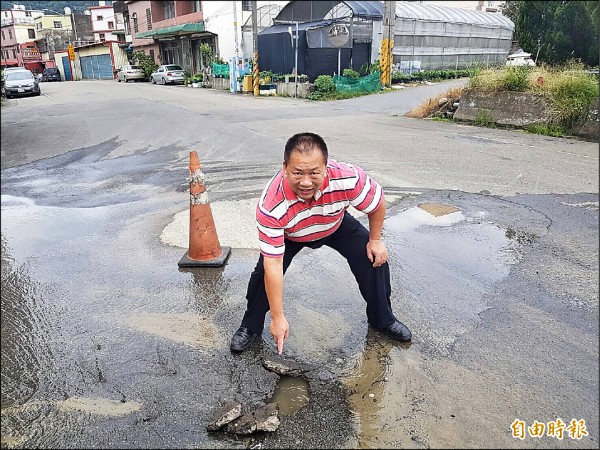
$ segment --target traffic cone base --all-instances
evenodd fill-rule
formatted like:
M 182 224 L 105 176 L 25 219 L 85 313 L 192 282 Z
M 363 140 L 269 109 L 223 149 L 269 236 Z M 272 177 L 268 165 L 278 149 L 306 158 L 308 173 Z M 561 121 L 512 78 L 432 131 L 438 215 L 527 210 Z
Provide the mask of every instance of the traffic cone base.
M 231 251 L 231 247 L 225 246 L 220 247 L 222 251 L 222 255 L 213 259 L 207 260 L 194 260 L 189 258 L 189 252 L 188 250 L 178 263 L 178 267 L 218 267 L 223 266 Z

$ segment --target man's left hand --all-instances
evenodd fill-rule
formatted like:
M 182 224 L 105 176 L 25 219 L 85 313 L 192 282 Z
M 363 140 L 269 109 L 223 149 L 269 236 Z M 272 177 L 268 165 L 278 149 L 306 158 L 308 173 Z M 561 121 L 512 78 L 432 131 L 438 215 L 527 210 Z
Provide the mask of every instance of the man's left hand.
M 373 263 L 373 267 L 378 267 L 382 265 L 387 262 L 388 258 L 388 252 L 386 247 L 382 240 L 378 240 L 370 239 L 366 247 L 367 255 L 368 259 Z

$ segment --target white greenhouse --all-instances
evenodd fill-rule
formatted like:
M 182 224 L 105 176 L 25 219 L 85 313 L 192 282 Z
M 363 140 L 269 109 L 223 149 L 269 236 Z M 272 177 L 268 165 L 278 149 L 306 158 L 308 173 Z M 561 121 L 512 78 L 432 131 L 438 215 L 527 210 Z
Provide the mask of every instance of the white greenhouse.
M 462 69 L 467 68 L 476 63 L 487 65 L 504 65 L 511 48 L 514 25 L 512 21 L 499 13 L 466 10 L 444 6 L 411 2 L 396 2 L 396 17 L 394 27 L 394 61 L 404 73 L 421 70 Z

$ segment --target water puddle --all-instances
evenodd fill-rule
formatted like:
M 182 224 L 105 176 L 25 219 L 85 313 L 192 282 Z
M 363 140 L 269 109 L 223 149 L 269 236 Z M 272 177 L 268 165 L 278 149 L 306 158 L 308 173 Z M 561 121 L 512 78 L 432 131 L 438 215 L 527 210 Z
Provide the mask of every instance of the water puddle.
M 32 199 L 1 194 L 2 230 L 9 238 L 15 259 L 20 260 L 40 253 L 57 246 L 64 250 L 63 244 L 92 242 L 101 224 L 107 217 L 107 207 L 89 208 L 68 208 L 37 205 Z
M 449 226 L 465 220 L 465 217 L 460 210 L 450 205 L 431 203 L 422 203 L 415 207 L 410 208 L 399 214 L 386 219 L 385 226 L 391 228 L 395 231 L 400 232 L 408 232 L 416 230 L 420 225 L 439 226 Z
M 301 378 L 288 376 L 280 376 L 273 395 L 269 402 L 279 403 L 279 414 L 282 416 L 290 415 L 301 409 L 303 407 L 309 403 L 309 387 L 308 382 Z

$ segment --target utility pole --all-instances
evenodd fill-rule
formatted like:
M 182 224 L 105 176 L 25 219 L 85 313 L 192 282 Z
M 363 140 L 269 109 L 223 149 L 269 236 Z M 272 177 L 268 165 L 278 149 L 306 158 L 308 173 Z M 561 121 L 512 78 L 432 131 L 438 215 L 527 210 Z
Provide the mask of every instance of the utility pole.
M 233 59 L 233 63 L 231 69 L 232 73 L 231 78 L 231 84 L 230 91 L 237 94 L 238 82 L 237 78 L 239 73 L 238 68 L 238 57 L 239 53 L 237 25 L 237 17 L 236 2 L 235 0 L 232 2 L 233 8 L 234 34 L 235 40 L 235 55 Z
M 395 9 L 395 1 L 386 1 L 384 3 L 383 34 L 383 37 L 380 50 L 380 80 L 383 88 L 391 86 L 391 74 L 393 61 L 394 35 Z
M 257 1 L 255 0 L 251 2 L 252 4 L 252 23 L 253 45 L 254 54 L 253 75 L 253 96 L 260 96 L 259 85 L 259 67 L 258 58 L 257 35 Z

